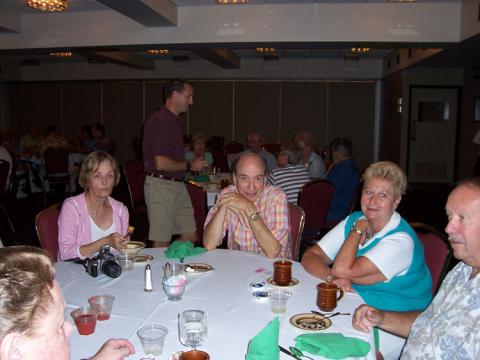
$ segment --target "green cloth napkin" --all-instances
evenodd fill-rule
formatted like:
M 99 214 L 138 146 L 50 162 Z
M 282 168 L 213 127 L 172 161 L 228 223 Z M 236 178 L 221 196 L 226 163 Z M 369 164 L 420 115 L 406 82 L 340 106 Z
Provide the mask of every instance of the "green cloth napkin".
M 339 333 L 317 333 L 313 334 L 306 334 L 300 335 L 295 338 L 296 344 L 296 348 L 314 355 L 320 355 L 332 359 L 342 359 L 348 357 L 362 357 L 368 354 L 370 350 L 370 344 L 358 338 L 346 337 Z
M 194 247 L 193 243 L 188 241 L 184 242 L 178 241 L 173 241 L 165 252 L 166 257 L 170 259 L 179 259 L 183 258 L 187 256 L 192 256 L 201 254 L 207 251 L 202 247 Z
M 201 174 L 193 176 L 193 180 L 197 182 L 209 182 L 210 180 L 209 176 L 205 174 Z
M 271 321 L 256 335 L 250 340 L 245 360 L 278 360 L 280 355 L 279 352 L 278 342 L 279 336 L 279 320 L 277 316 L 276 318 Z

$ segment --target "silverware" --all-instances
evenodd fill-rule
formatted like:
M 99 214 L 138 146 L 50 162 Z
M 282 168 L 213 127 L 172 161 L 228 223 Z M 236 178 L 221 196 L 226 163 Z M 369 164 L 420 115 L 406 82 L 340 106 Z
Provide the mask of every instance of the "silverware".
M 293 354 L 288 350 L 279 345 L 279 347 L 280 351 L 292 357 L 297 360 L 301 360 L 302 359 L 297 356 Z
M 302 358 L 303 358 L 310 360 L 314 360 L 314 359 L 306 355 L 304 355 L 302 351 L 293 346 L 290 346 L 288 350 L 279 345 L 279 349 L 284 353 L 292 357 L 297 360 L 302 360 Z
M 327 314 L 323 313 L 313 310 L 312 309 L 311 313 L 322 316 L 327 319 L 330 318 L 340 315 L 351 315 L 351 313 L 344 313 L 338 312 L 331 314 Z

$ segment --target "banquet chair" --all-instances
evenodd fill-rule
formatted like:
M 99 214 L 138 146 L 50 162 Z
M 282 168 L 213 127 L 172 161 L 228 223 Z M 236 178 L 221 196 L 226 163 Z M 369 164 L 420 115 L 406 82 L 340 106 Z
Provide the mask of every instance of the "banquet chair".
M 305 224 L 304 229 L 309 232 L 319 231 L 325 226 L 328 212 L 335 189 L 335 185 L 326 180 L 315 180 L 305 184 L 299 191 L 297 204 L 305 211 Z
M 47 202 L 47 191 L 46 186 L 48 183 L 49 187 L 48 193 L 52 190 L 52 185 L 64 184 L 68 188 L 70 184 L 69 165 L 69 151 L 64 148 L 56 148 L 50 147 L 45 150 L 43 154 L 44 160 L 44 164 L 45 172 L 43 178 L 43 186 L 44 204 L 48 203 Z
M 300 261 L 299 256 L 301 238 L 301 234 L 302 234 L 305 221 L 305 214 L 302 208 L 292 203 L 288 203 L 290 228 L 291 245 L 292 259 L 295 261 Z
M 189 194 L 191 199 L 192 205 L 194 212 L 194 216 L 196 227 L 196 238 L 195 245 L 201 245 L 203 237 L 203 227 L 206 219 L 207 213 L 207 194 L 205 190 L 199 185 L 192 181 L 189 181 L 186 185 Z
M 265 150 L 273 154 L 273 155 L 277 155 L 281 150 L 281 144 L 277 143 L 267 143 L 269 144 L 265 144 L 263 147 Z
M 137 136 L 132 139 L 132 145 L 135 156 L 135 159 L 138 161 L 142 161 L 143 157 L 142 140 L 141 138 Z
M 434 228 L 426 224 L 419 222 L 414 222 L 409 224 L 415 231 L 418 237 L 423 243 L 425 260 L 431 274 L 432 280 L 432 294 L 435 295 L 441 283 L 447 272 L 450 261 L 452 257 L 452 250 L 446 238 L 446 236 Z
M 146 174 L 145 174 L 142 162 L 138 160 L 127 161 L 123 167 L 123 171 L 126 179 L 130 199 L 131 209 L 140 214 L 146 214 L 146 207 L 144 193 L 144 185 Z
M 12 232 L 12 233 L 16 234 L 15 229 L 6 209 L 5 203 L 8 198 L 8 194 L 6 190 L 6 186 L 9 172 L 10 168 L 10 164 L 8 161 L 0 159 L 0 206 L 4 214 Z
M 242 152 L 244 148 L 242 144 L 238 142 L 232 141 L 231 142 L 225 145 L 225 151 L 227 155 L 230 154 L 234 154 Z
M 35 220 L 35 225 L 37 234 L 41 247 L 49 252 L 54 262 L 58 261 L 57 260 L 58 248 L 58 221 L 60 213 L 61 208 L 61 204 L 55 204 L 37 213 Z
M 212 166 L 219 169 L 221 173 L 225 173 L 229 172 L 229 169 L 227 157 L 225 152 L 221 149 L 212 149 L 211 151 L 213 159 L 213 163 Z

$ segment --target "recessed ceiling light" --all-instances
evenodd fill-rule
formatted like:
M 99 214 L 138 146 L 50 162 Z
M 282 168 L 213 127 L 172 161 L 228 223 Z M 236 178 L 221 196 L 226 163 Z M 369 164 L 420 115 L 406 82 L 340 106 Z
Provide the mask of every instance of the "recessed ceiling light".
M 72 56 L 72 52 L 52 52 L 48 54 L 51 56 L 58 57 L 70 57 Z
M 263 54 L 272 54 L 276 52 L 276 49 L 274 48 L 266 48 L 260 47 L 255 49 L 256 51 L 257 52 Z
M 67 0 L 27 0 L 26 2 L 28 6 L 41 11 L 57 12 L 66 10 L 68 5 L 67 4 Z
M 366 53 L 370 51 L 370 48 L 364 47 L 358 47 L 354 48 L 351 48 L 351 52 L 354 53 Z
M 243 4 L 248 2 L 248 0 L 218 0 L 216 1 L 220 4 Z
M 147 53 L 155 55 L 166 55 L 170 52 L 169 51 L 168 49 L 150 49 L 146 50 Z

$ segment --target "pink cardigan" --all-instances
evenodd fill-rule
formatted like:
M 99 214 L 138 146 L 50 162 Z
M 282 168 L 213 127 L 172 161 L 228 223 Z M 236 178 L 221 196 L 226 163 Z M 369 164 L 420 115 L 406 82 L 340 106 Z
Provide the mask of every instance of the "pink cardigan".
M 72 258 L 81 257 L 79 251 L 80 246 L 87 244 L 92 242 L 92 235 L 88 211 L 85 196 L 85 192 L 76 196 L 68 198 L 63 202 L 58 222 L 58 234 L 59 252 L 58 256 L 60 260 L 67 260 Z M 120 202 L 110 197 L 108 199 L 112 208 L 113 216 L 116 232 L 124 236 L 127 232 L 129 221 L 129 215 L 127 207 Z

